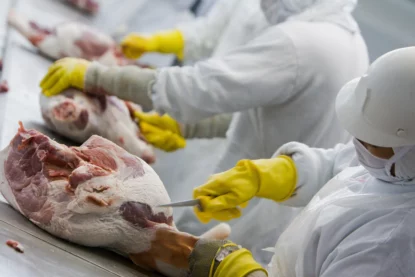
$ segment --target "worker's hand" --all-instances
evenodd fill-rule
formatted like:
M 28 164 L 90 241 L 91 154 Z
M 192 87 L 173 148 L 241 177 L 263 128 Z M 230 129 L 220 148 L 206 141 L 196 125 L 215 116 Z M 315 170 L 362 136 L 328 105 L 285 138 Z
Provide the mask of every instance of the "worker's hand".
M 177 30 L 162 32 L 150 36 L 146 36 L 138 34 L 133 33 L 126 36 L 121 43 L 121 47 L 124 55 L 130 59 L 137 59 L 142 55 L 147 52 L 158 52 L 168 54 L 174 54 L 181 60 L 183 59 L 184 41 L 183 36 L 181 32 Z
M 49 97 L 60 93 L 67 88 L 72 87 L 83 90 L 84 89 L 85 75 L 90 62 L 82 59 L 74 58 L 64 58 L 57 61 L 49 67 L 48 73 L 46 75 L 41 81 L 40 86 L 44 95 Z
M 179 123 L 172 118 L 166 114 L 162 115 L 162 116 L 156 113 L 146 113 L 135 111 L 134 114 L 137 120 L 142 134 L 148 142 L 154 146 L 167 152 L 171 152 L 186 146 L 186 140 L 182 137 Z
M 271 199 L 278 202 L 282 202 L 291 197 L 295 190 L 297 177 L 295 165 L 292 159 L 287 156 L 280 156 L 275 158 L 266 160 L 240 160 L 235 167 L 225 172 L 214 175 L 210 177 L 206 184 L 196 188 L 193 192 L 193 198 L 201 200 L 202 211 L 197 208 L 193 209 L 201 222 L 206 223 L 213 219 L 224 221 L 230 220 L 242 216 L 239 207 L 245 207 L 250 199 L 256 196 Z
M 189 258 L 192 251 L 199 238 L 183 232 L 179 232 L 177 229 L 169 227 L 158 226 L 149 231 L 154 232 L 149 241 L 150 244 L 148 249 L 140 253 L 130 253 L 129 256 L 134 263 L 145 268 L 153 270 L 160 271 L 159 267 L 160 262 L 178 268 L 187 270 L 189 267 Z

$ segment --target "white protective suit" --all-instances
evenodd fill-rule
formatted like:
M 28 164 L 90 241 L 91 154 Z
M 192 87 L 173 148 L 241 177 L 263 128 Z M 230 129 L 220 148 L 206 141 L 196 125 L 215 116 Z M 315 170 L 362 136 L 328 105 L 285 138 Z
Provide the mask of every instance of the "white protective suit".
M 276 155 L 284 154 L 292 155 L 298 171 L 300 189 L 295 197 L 290 200 L 290 204 L 302 206 L 307 203 L 320 188 L 321 184 L 326 184 L 314 197 L 308 205 L 280 237 L 275 247 L 275 255 L 270 266 L 270 276 L 296 277 L 363 276 L 367 277 L 394 276 L 415 276 L 414 253 L 415 237 L 414 227 L 415 223 L 415 185 L 400 185 L 384 182 L 371 176 L 365 168 L 358 165 L 354 146 L 350 144 L 337 146 L 331 150 L 313 149 L 298 143 L 289 143 L 277 151 Z
M 206 2 L 215 2 L 212 8 L 206 16 L 197 18 L 193 21 L 180 24 L 176 27 L 181 30 L 185 38 L 185 47 L 184 64 L 191 65 L 199 61 L 211 58 L 219 58 L 235 48 L 242 46 L 269 26 L 260 6 L 260 0 L 216 0 Z M 214 171 L 214 165 L 220 157 L 224 148 L 224 140 L 231 118 L 227 115 L 223 115 L 213 124 L 208 119 L 204 124 L 199 121 L 195 128 L 188 127 L 194 124 L 187 124 L 184 134 L 185 138 L 203 138 L 198 140 L 192 139 L 188 141 L 186 149 L 172 153 L 165 153 L 157 150 L 157 163 L 153 166 L 164 182 L 171 198 L 177 200 L 190 198 L 193 188 L 204 181 Z M 180 218 L 182 209 L 175 209 L 174 213 L 176 218 Z M 175 171 L 171 170 L 171 164 L 175 164 Z M 185 161 L 177 165 L 177 160 Z M 190 213 L 191 218 L 195 220 L 194 216 Z M 198 159 L 198 163 L 191 162 Z M 203 139 L 212 137 L 216 139 Z
M 333 103 L 337 93 L 343 84 L 355 77 L 364 73 L 368 65 L 368 59 L 366 46 L 355 24 L 344 25 L 332 20 L 326 20 L 327 10 L 322 10 L 321 18 L 316 14 L 303 20 L 300 15 L 281 24 L 270 27 L 260 33 L 244 45 L 222 55 L 197 63 L 191 67 L 161 69 L 158 73 L 153 89 L 155 93 L 153 99 L 156 110 L 168 113 L 180 121 L 191 122 L 222 113 L 235 113 L 227 134 L 227 146 L 214 172 L 220 172 L 233 167 L 239 159 L 254 159 L 270 157 L 276 149 L 285 143 L 295 140 L 313 146 L 328 148 L 339 142 L 346 142 L 349 137 L 336 121 Z M 277 237 L 296 214 L 298 210 L 287 207 L 283 207 L 265 199 L 255 199 L 244 211 L 243 217 L 230 222 L 232 229 L 231 239 L 251 250 L 259 262 L 268 263 L 271 256 L 261 250 L 275 242 Z M 210 225 L 202 225 L 198 222 L 191 209 L 186 209 L 180 217 L 176 217 L 176 224 L 180 230 L 198 234 L 206 230 Z M 330 10 L 329 19 L 335 18 L 336 11 Z M 336 12 L 344 16 L 341 8 Z M 269 218 L 279 218 L 270 223 Z M 259 232 L 257 225 L 263 226 Z M 203 180 L 193 186 L 201 185 Z
M 266 29 L 269 25 L 260 7 L 260 0 L 217 0 L 208 14 L 193 21 L 181 24 L 177 27 L 183 34 L 185 39 L 184 64 L 189 65 L 211 58 L 220 58 L 239 46 L 243 46 Z M 224 115 L 224 120 L 202 133 L 209 133 L 209 137 L 220 133 L 220 138 L 207 140 L 201 139 L 188 141 L 188 147 L 183 150 L 167 154 L 157 150 L 158 160 L 154 167 L 162 179 L 172 199 L 177 200 L 190 199 L 193 188 L 201 184 L 212 173 L 225 145 L 222 139 L 225 135 L 223 127 L 229 125 Z M 181 229 L 198 234 L 204 231 L 204 226 L 200 225 L 191 210 L 175 209 L 174 214 Z M 186 138 L 189 132 L 192 137 L 192 129 L 185 132 Z M 171 165 L 175 163 L 175 170 L 171 170 Z M 177 160 L 184 161 L 177 165 Z M 198 163 L 193 163 L 196 159 Z
M 184 57 L 184 63 L 187 64 L 197 62 L 209 58 L 222 56 L 236 47 L 244 45 L 263 30 L 269 25 L 260 7 L 260 0 L 218 0 L 215 4 L 207 16 L 197 18 L 191 22 L 182 24 L 176 27 L 183 33 L 185 42 Z
M 200 60 L 215 55 L 191 66 L 163 68 L 150 73 L 151 81 L 142 82 L 144 75 L 136 76 L 137 68 L 109 69 L 95 63 L 89 67 L 85 87 L 100 87 L 122 92 L 127 100 L 135 95 L 138 87 L 152 84 L 153 106 L 156 111 L 168 113 L 182 123 L 198 122 L 207 118 L 221 114 L 233 114 L 227 134 L 226 146 L 215 172 L 221 172 L 232 167 L 241 159 L 269 158 L 283 144 L 292 141 L 299 141 L 311 146 L 329 148 L 340 142 L 346 142 L 350 136 L 337 124 L 333 103 L 338 92 L 344 83 L 364 73 L 369 65 L 366 46 L 350 13 L 356 1 L 348 0 L 309 0 L 313 5 L 305 9 L 302 0 L 287 0 L 281 1 L 290 6 L 289 12 L 293 14 L 282 24 L 264 26 L 264 14 L 259 13 L 259 0 L 255 3 L 258 12 L 254 13 L 249 9 L 255 1 L 218 2 L 220 9 L 213 10 L 210 16 L 217 12 L 216 20 L 203 19 L 206 25 L 196 22 L 191 32 L 182 28 L 186 45 L 185 56 Z M 249 248 L 260 262 L 269 263 L 269 258 L 260 256 L 261 248 L 274 244 L 277 236 L 296 213 L 294 209 L 277 205 L 271 201 L 254 199 L 245 210 L 243 217 L 230 222 L 233 228 L 231 239 Z M 191 209 L 185 209 L 181 216 L 175 216 L 177 225 L 180 230 L 196 234 L 206 231 L 210 226 L 199 223 Z M 180 189 L 182 199 L 190 198 L 192 189 L 206 181 L 201 179 L 190 187 L 185 180 L 178 180 L 175 190 Z M 234 48 L 224 47 L 239 39 L 239 45 L 232 44 Z M 198 158 L 203 161 L 205 157 L 202 151 Z M 257 225 L 266 226 L 258 232 Z M 170 171 L 175 174 L 176 168 L 170 167 Z M 217 32 L 225 25 L 225 32 Z M 202 40 L 195 35 L 204 35 Z M 221 22 L 222 16 L 228 21 Z M 279 218 L 270 222 L 269 218 Z M 234 32 L 240 35 L 233 37 Z
M 340 6 L 336 12 L 331 10 L 328 18 L 326 10 L 321 11 L 321 19 L 317 12 L 311 17 L 305 12 L 304 21 L 300 14 L 281 24 L 266 28 L 243 45 L 209 59 L 195 63 L 194 66 L 163 68 L 158 70 L 156 80 L 153 86 L 153 103 L 156 110 L 167 113 L 182 122 L 195 122 L 217 114 L 235 113 L 227 135 L 228 141 L 227 148 L 216 171 L 222 171 L 234 166 L 237 161 L 243 158 L 252 159 L 270 157 L 276 148 L 292 140 L 300 141 L 312 146 L 330 147 L 339 142 L 345 142 L 348 136 L 336 122 L 333 105 L 336 94 L 344 83 L 355 77 L 364 73 L 368 65 L 367 48 L 355 24 L 349 24 L 347 28 L 332 19 L 334 13 L 344 16 L 344 11 Z M 320 2 L 325 9 L 327 0 L 317 0 L 316 10 Z M 190 35 L 185 33 L 186 45 L 198 44 L 186 40 Z M 343 5 L 349 4 L 350 0 L 343 0 Z M 200 51 L 199 59 L 203 57 L 203 51 Z M 195 52 L 188 49 L 185 54 Z M 243 22 L 244 16 L 237 17 Z

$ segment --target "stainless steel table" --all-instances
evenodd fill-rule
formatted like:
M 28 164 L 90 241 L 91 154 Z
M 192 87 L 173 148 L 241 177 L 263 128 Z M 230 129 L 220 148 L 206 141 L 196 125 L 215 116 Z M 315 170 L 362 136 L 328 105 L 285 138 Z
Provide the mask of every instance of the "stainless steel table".
M 158 275 L 147 273 L 140 269 L 127 259 L 108 251 L 102 249 L 82 247 L 59 239 L 52 236 L 38 228 L 5 203 L 0 203 L 0 276 L 17 277 L 23 277 L 27 276 L 34 277 L 56 276 L 63 277 L 79 277 L 83 276 L 88 277 L 94 276 L 107 277 L 113 277 L 120 276 L 127 277 L 158 276 Z M 18 241 L 24 248 L 24 253 L 19 253 L 6 245 L 6 241 L 11 239 Z

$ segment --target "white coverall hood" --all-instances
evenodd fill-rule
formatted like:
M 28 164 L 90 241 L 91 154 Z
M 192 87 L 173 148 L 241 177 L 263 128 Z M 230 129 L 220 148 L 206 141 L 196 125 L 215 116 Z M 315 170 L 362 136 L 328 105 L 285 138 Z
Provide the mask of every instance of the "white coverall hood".
M 358 30 L 358 26 L 351 14 L 351 13 L 355 8 L 357 4 L 357 0 L 261 0 L 261 7 L 266 17 L 270 24 L 277 24 L 287 20 L 314 21 L 323 21 L 335 23 L 351 32 L 355 32 Z
M 275 155 L 290 155 L 295 162 L 298 176 L 297 193 L 290 201 L 289 205 L 306 206 L 302 212 L 286 229 L 279 239 L 274 250 L 275 255 L 270 266 L 269 276 L 301 277 L 322 276 L 414 276 L 415 268 L 413 262 L 415 254 L 413 247 L 415 240 L 413 229 L 415 217 L 413 210 L 415 206 L 415 185 L 395 185 L 375 178 L 363 167 L 358 165 L 356 157 L 355 146 L 351 142 L 346 145 L 338 145 L 332 149 L 312 148 L 297 142 L 292 142 L 282 146 Z M 373 161 L 369 163 L 378 167 Z M 403 148 L 397 149 L 396 154 Z
M 315 196 L 301 214 L 292 223 L 279 238 L 275 248 L 275 254 L 270 265 L 269 276 L 291 276 L 300 277 L 317 276 L 413 276 L 414 270 L 413 261 L 415 253 L 412 249 L 415 239 L 413 228 L 414 216 L 412 211 L 415 207 L 415 193 L 414 186 L 395 186 L 374 178 L 362 167 L 348 167 L 325 185 Z

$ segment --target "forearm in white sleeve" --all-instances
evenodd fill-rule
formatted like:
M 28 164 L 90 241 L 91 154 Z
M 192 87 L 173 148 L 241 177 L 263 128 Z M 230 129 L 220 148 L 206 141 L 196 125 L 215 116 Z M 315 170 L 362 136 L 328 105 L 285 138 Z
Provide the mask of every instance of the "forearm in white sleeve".
M 181 127 L 182 134 L 186 139 L 193 138 L 222 138 L 226 137 L 226 133 L 232 119 L 232 114 L 220 114 L 222 115 L 217 115 L 213 117 L 208 118 L 196 123 L 192 124 L 183 124 Z
M 282 104 L 297 93 L 297 81 L 298 63 L 296 55 L 296 50 L 290 38 L 278 27 L 274 26 L 246 45 L 238 47 L 226 55 L 199 62 L 192 66 L 162 68 L 158 70 L 156 80 L 153 87 L 153 102 L 155 110 L 161 113 L 167 113 L 182 123 L 194 123 L 206 118 L 219 114 L 239 112 L 268 105 Z
M 292 142 L 284 145 L 279 149 L 277 151 L 274 156 L 285 155 L 290 156 L 294 161 L 297 172 L 297 183 L 295 195 L 291 198 L 282 204 L 286 205 L 299 207 L 306 206 L 315 194 L 331 179 L 354 162 L 355 154 L 353 143 L 343 144 L 339 144 L 330 149 L 311 148 L 304 144 L 296 142 Z
M 185 44 L 184 55 L 184 62 L 195 62 L 210 57 L 216 46 L 218 44 L 223 32 L 234 12 L 236 6 L 240 0 L 218 0 L 207 15 L 196 19 L 193 21 L 181 24 L 176 27 L 183 35 Z
M 150 96 L 151 93 L 151 87 L 156 78 L 156 71 L 151 69 L 140 68 L 136 66 L 125 66 L 121 67 L 117 66 L 110 67 L 102 65 L 97 62 L 93 62 L 88 68 L 85 79 L 85 91 L 93 94 L 114 95 L 124 100 L 127 100 L 133 102 L 142 106 L 144 110 L 152 110 L 152 105 Z M 144 93 L 149 95 L 149 96 L 144 98 L 139 96 Z M 148 98 L 148 101 L 143 100 Z

